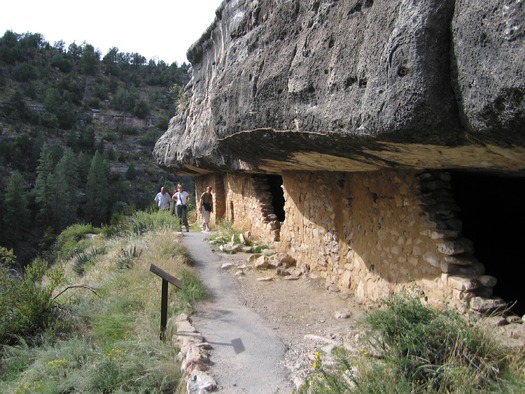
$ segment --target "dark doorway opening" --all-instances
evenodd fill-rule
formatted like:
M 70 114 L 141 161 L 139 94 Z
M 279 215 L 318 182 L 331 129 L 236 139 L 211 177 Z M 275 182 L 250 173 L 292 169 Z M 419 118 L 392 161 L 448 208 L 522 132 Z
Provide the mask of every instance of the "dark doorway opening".
M 283 181 L 281 176 L 275 175 L 268 175 L 267 177 L 270 190 L 272 197 L 272 204 L 274 212 L 280 222 L 283 222 L 285 219 L 284 202 L 285 204 L 284 193 L 282 187 Z
M 498 282 L 494 289 L 493 296 L 502 298 L 507 303 L 516 303 L 511 311 L 522 316 L 525 312 L 525 295 L 522 276 L 522 268 L 525 264 L 525 256 L 523 249 L 525 242 L 525 177 L 507 176 L 453 171 L 451 182 L 455 199 L 461 210 L 459 216 L 463 224 L 462 234 L 474 243 L 474 255 L 485 267 L 487 274 L 495 277 Z

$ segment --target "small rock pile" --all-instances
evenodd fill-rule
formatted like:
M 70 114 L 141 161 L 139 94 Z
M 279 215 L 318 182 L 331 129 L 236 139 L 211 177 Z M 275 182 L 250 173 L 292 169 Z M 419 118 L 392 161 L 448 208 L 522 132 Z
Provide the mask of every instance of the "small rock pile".
M 252 254 L 247 258 L 246 263 L 239 265 L 232 263 L 226 263 L 221 266 L 222 269 L 227 270 L 236 269 L 234 276 L 243 276 L 246 269 L 273 270 L 276 276 L 282 277 L 286 280 L 297 280 L 302 275 L 308 271 L 307 266 L 305 265 L 297 266 L 296 260 L 292 257 L 285 253 L 276 253 L 268 252 L 263 254 L 259 253 Z M 274 279 L 274 275 L 271 276 L 259 278 L 260 281 L 266 281 Z
M 176 328 L 176 332 L 172 337 L 172 343 L 176 344 L 180 350 L 177 359 L 181 366 L 181 371 L 186 382 L 186 393 L 203 393 L 215 390 L 217 385 L 214 379 L 205 372 L 208 371 L 210 363 L 208 350 L 211 349 L 211 345 L 207 343 L 203 337 L 194 327 L 191 322 L 191 318 L 186 314 L 181 314 L 175 317 L 174 322 Z

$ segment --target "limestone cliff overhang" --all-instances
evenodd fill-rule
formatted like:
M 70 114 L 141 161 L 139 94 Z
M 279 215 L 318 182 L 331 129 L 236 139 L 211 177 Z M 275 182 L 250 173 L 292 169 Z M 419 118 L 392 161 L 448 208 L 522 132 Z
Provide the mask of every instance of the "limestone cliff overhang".
M 192 79 L 185 89 L 190 101 L 185 111 L 172 119 L 168 131 L 157 141 L 153 154 L 160 166 L 177 173 L 189 175 L 235 171 L 279 173 L 283 171 L 368 171 L 381 168 L 459 168 L 524 174 L 525 166 L 525 6 L 519 1 L 418 0 L 311 1 L 233 0 L 223 2 L 217 11 L 215 21 L 187 53 L 192 66 Z

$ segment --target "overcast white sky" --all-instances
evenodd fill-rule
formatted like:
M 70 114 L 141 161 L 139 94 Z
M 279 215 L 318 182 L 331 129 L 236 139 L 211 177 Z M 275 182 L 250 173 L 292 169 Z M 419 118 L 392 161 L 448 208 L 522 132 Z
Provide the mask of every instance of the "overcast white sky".
M 169 64 L 176 61 L 179 65 L 186 61 L 186 51 L 202 34 L 215 19 L 215 11 L 223 0 L 130 0 L 126 1 L 108 0 L 3 0 L 0 9 L 0 37 L 9 29 L 16 33 L 41 33 L 51 45 L 60 40 L 64 40 L 66 48 L 74 42 L 80 46 L 84 41 L 101 51 L 103 57 L 111 47 L 117 47 L 119 52 L 138 53 L 149 59 L 162 60 Z

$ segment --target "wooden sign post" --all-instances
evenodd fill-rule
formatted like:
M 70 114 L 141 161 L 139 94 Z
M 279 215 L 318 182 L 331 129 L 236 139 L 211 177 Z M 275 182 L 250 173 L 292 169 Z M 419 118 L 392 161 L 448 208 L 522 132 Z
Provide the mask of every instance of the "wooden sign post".
M 180 280 L 153 264 L 150 265 L 150 271 L 162 278 L 161 309 L 161 323 L 160 330 L 161 328 L 160 339 L 164 341 L 165 332 L 167 324 L 168 297 L 168 283 L 173 284 L 176 288 L 181 289 L 181 284 Z

